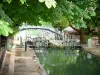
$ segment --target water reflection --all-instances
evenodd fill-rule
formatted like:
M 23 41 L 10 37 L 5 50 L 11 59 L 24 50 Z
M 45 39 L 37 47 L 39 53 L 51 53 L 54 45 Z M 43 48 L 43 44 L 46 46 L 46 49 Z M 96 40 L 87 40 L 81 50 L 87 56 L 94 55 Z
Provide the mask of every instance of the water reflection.
M 48 74 L 49 75 L 100 75 L 100 66 L 99 68 L 100 64 L 100 58 L 95 56 L 83 51 L 75 50 L 67 49 L 69 50 L 60 49 L 56 49 L 52 48 L 48 50 L 46 51 L 48 51 L 47 54 L 48 55 L 42 54 L 38 54 L 38 56 L 40 60 L 41 64 L 43 64 L 43 65 L 45 69 Z

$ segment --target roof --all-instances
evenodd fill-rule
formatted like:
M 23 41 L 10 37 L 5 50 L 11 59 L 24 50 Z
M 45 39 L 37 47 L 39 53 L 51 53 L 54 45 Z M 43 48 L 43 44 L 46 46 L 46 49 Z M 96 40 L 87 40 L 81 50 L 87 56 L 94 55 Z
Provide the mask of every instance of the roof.
M 78 34 L 78 32 L 74 30 L 74 29 L 69 26 L 62 31 L 67 32 L 71 34 Z
M 68 27 L 64 29 L 64 31 L 71 32 L 76 32 L 74 29 L 69 26 Z

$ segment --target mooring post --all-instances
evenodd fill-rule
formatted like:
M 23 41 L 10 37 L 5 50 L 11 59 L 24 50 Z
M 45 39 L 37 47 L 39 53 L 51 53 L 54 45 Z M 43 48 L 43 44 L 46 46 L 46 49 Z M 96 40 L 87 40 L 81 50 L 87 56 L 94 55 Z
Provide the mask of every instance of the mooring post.
M 27 42 L 25 42 L 25 51 L 27 51 Z

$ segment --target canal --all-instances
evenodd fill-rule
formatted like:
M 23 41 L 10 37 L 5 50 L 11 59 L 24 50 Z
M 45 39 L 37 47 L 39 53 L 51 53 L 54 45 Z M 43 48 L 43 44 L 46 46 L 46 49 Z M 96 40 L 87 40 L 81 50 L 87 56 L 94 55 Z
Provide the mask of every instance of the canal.
M 35 51 L 39 59 L 41 64 L 42 64 L 48 75 L 100 75 L 100 66 L 99 68 L 100 62 L 100 58 L 87 52 L 86 51 L 73 48 L 69 47 L 70 48 L 53 47 L 52 48 L 48 48 L 44 49 L 43 48 L 36 50 Z

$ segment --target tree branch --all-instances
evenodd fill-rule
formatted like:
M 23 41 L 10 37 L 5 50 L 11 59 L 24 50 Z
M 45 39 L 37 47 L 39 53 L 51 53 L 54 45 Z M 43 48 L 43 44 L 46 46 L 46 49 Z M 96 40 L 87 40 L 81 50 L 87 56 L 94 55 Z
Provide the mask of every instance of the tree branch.
M 74 27 L 73 26 L 70 22 L 69 25 L 72 29 L 73 29 L 78 32 L 81 30 Z

